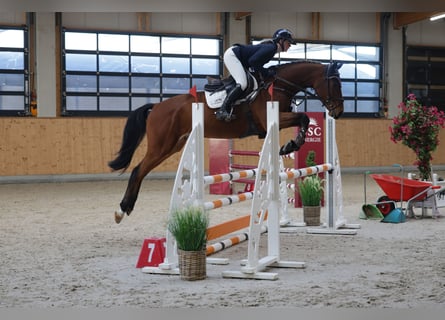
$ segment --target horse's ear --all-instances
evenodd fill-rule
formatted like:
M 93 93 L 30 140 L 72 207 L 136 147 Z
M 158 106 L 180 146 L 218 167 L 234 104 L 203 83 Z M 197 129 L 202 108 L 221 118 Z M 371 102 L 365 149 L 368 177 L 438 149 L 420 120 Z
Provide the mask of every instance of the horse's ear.
M 342 67 L 343 63 L 335 62 L 333 62 L 329 65 L 328 70 L 328 75 L 333 75 L 338 74 L 338 70 Z
M 337 62 L 336 61 L 332 63 L 331 66 L 331 67 L 334 72 L 334 70 L 336 71 L 342 67 L 343 65 L 343 63 Z

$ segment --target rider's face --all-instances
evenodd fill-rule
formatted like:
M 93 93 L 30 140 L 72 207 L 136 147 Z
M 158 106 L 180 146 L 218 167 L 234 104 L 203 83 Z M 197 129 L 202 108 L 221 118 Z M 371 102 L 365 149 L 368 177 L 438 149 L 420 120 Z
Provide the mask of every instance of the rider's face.
M 291 45 L 291 44 L 288 40 L 285 40 L 281 41 L 281 44 L 282 52 L 287 52 Z

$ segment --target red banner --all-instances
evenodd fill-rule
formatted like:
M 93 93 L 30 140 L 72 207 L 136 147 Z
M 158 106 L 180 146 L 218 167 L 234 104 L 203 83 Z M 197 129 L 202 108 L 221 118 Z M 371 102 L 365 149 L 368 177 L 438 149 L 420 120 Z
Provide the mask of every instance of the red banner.
M 230 151 L 230 139 L 216 139 L 212 138 L 208 139 L 209 153 L 209 174 L 213 175 L 225 173 L 230 173 L 230 159 L 229 155 Z M 212 194 L 229 195 L 233 193 L 232 187 L 230 182 L 223 182 L 209 185 L 209 193 Z
M 324 139 L 325 141 L 324 122 L 324 112 L 307 112 L 308 117 L 310 118 L 310 122 L 308 130 L 306 136 L 305 140 L 305 144 L 301 147 L 299 151 L 295 153 L 295 159 L 294 164 L 295 168 L 303 168 L 307 167 L 306 162 L 306 158 L 310 150 L 315 152 L 315 164 L 321 164 L 325 163 L 325 156 L 324 154 L 325 150 L 325 146 Z M 301 207 L 302 205 L 301 200 L 299 196 L 298 189 L 298 178 L 295 181 L 295 207 Z M 296 134 L 297 134 L 299 129 L 297 127 Z M 323 176 L 323 173 L 319 175 Z

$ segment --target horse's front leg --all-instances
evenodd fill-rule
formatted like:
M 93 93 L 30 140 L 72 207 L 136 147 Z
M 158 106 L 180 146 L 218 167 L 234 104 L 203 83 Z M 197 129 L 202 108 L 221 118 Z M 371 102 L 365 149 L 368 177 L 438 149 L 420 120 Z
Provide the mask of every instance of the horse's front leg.
M 298 151 L 305 142 L 306 135 L 309 125 L 310 120 L 308 116 L 304 113 L 294 113 L 288 112 L 290 113 L 280 113 L 280 129 L 291 127 L 299 127 L 299 131 L 295 139 L 289 141 L 280 148 L 280 155 L 286 155 L 294 151 Z

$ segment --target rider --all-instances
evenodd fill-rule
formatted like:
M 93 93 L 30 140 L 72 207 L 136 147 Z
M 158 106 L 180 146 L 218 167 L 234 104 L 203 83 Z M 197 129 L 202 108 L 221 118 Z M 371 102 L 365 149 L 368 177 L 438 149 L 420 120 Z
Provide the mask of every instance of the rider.
M 241 45 L 237 44 L 227 49 L 224 55 L 224 64 L 236 82 L 236 86 L 228 93 L 221 107 L 215 114 L 218 120 L 224 120 L 228 122 L 236 117 L 230 113 L 232 103 L 240 96 L 247 87 L 247 79 L 246 70 L 251 68 L 255 71 L 259 72 L 263 79 L 273 76 L 275 72 L 273 68 L 264 68 L 264 65 L 272 59 L 276 53 L 287 51 L 291 45 L 296 43 L 292 36 L 292 32 L 287 29 L 278 29 L 273 35 L 272 39 L 266 40 L 254 45 Z

